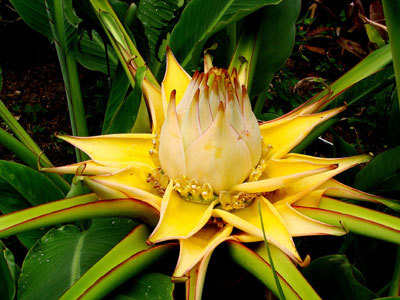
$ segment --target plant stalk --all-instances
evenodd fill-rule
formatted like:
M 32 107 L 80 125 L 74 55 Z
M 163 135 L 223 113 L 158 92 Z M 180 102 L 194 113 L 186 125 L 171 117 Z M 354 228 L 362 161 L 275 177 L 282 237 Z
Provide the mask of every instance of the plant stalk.
M 392 278 L 392 282 L 390 287 L 389 296 L 400 296 L 400 246 L 398 246 L 397 249 L 396 259 L 394 273 Z
M 393 62 L 396 80 L 398 100 L 400 104 L 400 0 L 382 0 L 383 8 L 387 26 Z
M 53 3 L 54 11 L 54 15 L 52 15 L 52 11 L 47 0 L 46 3 L 49 19 L 49 23 L 51 28 L 56 49 L 61 69 L 65 87 L 68 106 L 69 110 L 72 134 L 76 136 L 87 136 L 88 134 L 84 108 L 82 98 L 76 61 L 74 53 L 69 47 L 67 42 L 63 4 L 62 0 L 55 0 Z M 76 148 L 76 153 L 77 161 L 88 159 L 87 155 Z

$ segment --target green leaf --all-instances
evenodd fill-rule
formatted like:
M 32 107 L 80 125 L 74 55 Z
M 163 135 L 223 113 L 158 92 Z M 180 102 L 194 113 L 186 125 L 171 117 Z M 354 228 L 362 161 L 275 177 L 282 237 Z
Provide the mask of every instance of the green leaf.
M 161 299 L 165 300 L 169 299 L 172 300 L 174 299 L 173 295 L 174 285 L 171 281 L 171 277 L 160 273 L 154 272 L 139 275 L 132 279 L 128 281 L 119 288 L 113 293 L 107 296 L 109 300 L 148 300 Z
M 17 274 L 19 271 L 19 267 L 15 264 L 14 257 L 11 251 L 5 247 L 3 243 L 0 240 L 0 292 L 1 290 L 0 297 L 1 300 L 10 300 L 14 299 L 16 292 L 16 282 Z
M 378 296 L 370 290 L 359 281 L 364 281 L 361 273 L 352 265 L 344 255 L 338 255 L 336 254 L 318 258 L 312 261 L 310 265 L 306 268 L 302 272 L 310 283 L 314 286 L 321 296 L 322 298 L 327 299 L 347 300 L 356 299 L 373 299 Z
M 384 40 L 376 28 L 370 24 L 366 23 L 367 24 L 364 24 L 369 41 L 376 44 L 379 47 L 381 47 L 385 45 L 385 41 Z
M 73 0 L 63 0 L 64 13 L 65 17 L 72 26 L 77 28 L 80 23 L 82 22 L 82 19 L 77 16 L 74 9 L 72 4 Z
M 400 244 L 400 218 L 370 209 L 325 197 L 322 197 L 318 208 L 314 207 L 307 207 L 293 206 L 300 212 L 314 219 L 334 226 L 341 227 L 351 232 L 397 244 Z
M 391 110 L 389 114 L 389 120 L 387 130 L 387 137 L 389 148 L 396 147 L 394 146 L 400 145 L 400 133 L 398 130 L 398 122 L 400 119 L 400 114 L 399 103 L 397 100 L 397 94 L 394 86 L 394 90 L 391 96 L 391 100 L 392 106 Z
M 29 252 L 23 264 L 18 289 L 18 298 L 22 300 L 27 299 L 57 299 L 83 274 L 89 269 L 111 249 L 116 244 L 127 234 L 131 231 L 135 224 L 131 219 L 125 219 L 110 218 L 108 219 L 94 219 L 89 229 L 81 232 L 76 226 L 68 225 L 58 229 L 52 229 L 45 235 L 41 239 Z
M 99 71 L 107 75 L 108 75 L 107 64 L 105 49 L 106 46 L 100 36 L 96 31 L 92 31 L 90 38 L 88 33 L 84 32 L 80 39 L 75 49 L 75 55 L 78 62 L 86 68 L 90 70 Z M 111 76 L 117 67 L 118 59 L 112 47 L 107 45 L 108 56 L 108 60 L 110 71 Z
M 141 87 L 146 71 L 146 67 L 144 66 L 138 69 L 136 73 L 135 80 L 135 85 L 132 92 L 121 102 L 112 117 L 106 130 L 107 133 L 124 133 L 131 132 L 133 127 L 135 123 L 141 101 L 142 95 L 141 91 Z M 122 81 L 117 82 L 122 83 L 121 86 L 124 82 Z M 106 111 L 109 112 L 109 110 Z
M 49 38 L 52 38 L 52 34 L 50 26 L 48 20 L 48 18 L 45 6 L 44 1 L 38 0 L 32 0 L 28 1 L 22 0 L 10 0 L 11 3 L 25 22 L 33 29 L 46 36 Z
M 0 128 L 0 143 L 22 160 L 26 164 L 32 168 L 37 168 L 39 159 L 38 155 L 36 155 L 27 147 L 19 141 L 13 136 L 4 130 Z M 70 186 L 66 180 L 57 174 L 53 174 L 47 173 L 45 176 L 49 178 L 65 193 L 69 192 Z M 40 156 L 40 166 L 46 166 L 46 161 Z
M 63 198 L 64 196 L 63 192 L 49 180 L 46 176 L 39 172 L 18 163 L 7 161 L 0 161 L 0 183 L 3 188 L 8 187 L 8 191 L 13 191 L 16 197 L 21 197 L 30 205 L 37 205 L 57 200 Z M 2 199 L 0 203 L 2 212 L 8 213 L 12 211 L 10 208 L 10 203 Z
M 369 96 L 380 91 L 388 86 L 393 84 L 395 78 L 394 75 L 394 70 L 392 65 L 389 65 L 374 73 L 362 80 L 357 82 L 348 89 L 337 95 L 332 102 L 335 106 L 343 105 L 346 102 L 348 106 Z M 371 62 L 371 68 L 373 63 Z M 362 75 L 361 73 L 358 75 Z
M 196 67 L 203 47 L 205 43 L 211 36 L 231 23 L 239 20 L 253 12 L 267 5 L 276 4 L 282 0 L 226 0 L 222 1 L 206 0 L 192 0 L 186 7 L 183 12 L 179 21 L 171 33 L 170 42 L 170 46 L 178 60 L 183 67 L 189 68 Z
M 389 187 L 391 186 L 387 184 L 391 182 L 393 183 L 396 182 L 399 184 L 400 166 L 400 146 L 389 150 L 382 153 L 377 156 L 365 167 L 357 174 L 355 184 L 355 188 L 365 191 L 379 190 L 381 186 Z M 393 185 L 394 190 L 397 189 Z M 397 179 L 397 181 L 392 181 Z M 397 186 L 398 190 L 399 186 Z
M 157 78 L 164 66 L 162 62 L 164 60 L 165 48 L 165 44 L 162 48 L 162 40 L 167 39 L 167 33 L 172 30 L 171 26 L 173 23 L 174 14 L 178 11 L 177 0 L 167 0 L 163 1 L 155 0 L 144 0 L 139 2 L 137 9 L 137 16 L 143 25 L 145 34 L 147 38 L 150 55 L 148 62 L 148 66 Z
M 142 201 L 134 199 L 115 199 L 104 201 L 99 199 L 93 194 L 85 195 L 56 201 L 8 214 L 0 217 L 0 237 L 5 237 L 29 230 L 35 229 L 56 224 L 102 217 L 128 217 L 141 220 L 151 226 L 156 226 L 159 216 L 158 210 Z
M 120 108 L 125 98 L 129 88 L 130 84 L 129 79 L 121 65 L 119 64 L 114 74 L 114 75 L 110 92 L 108 99 L 107 106 L 103 123 L 102 134 L 107 134 L 111 133 L 110 128 L 115 116 Z
M 244 56 L 248 62 L 248 90 L 251 98 L 255 97 L 264 90 L 268 88 L 274 74 L 286 61 L 293 49 L 296 28 L 295 23 L 300 11 L 301 1 L 285 0 L 277 5 L 266 6 L 258 15 L 260 19 L 259 23 L 255 22 L 255 15 L 248 16 L 245 20 L 246 25 L 235 54 L 234 61 L 235 66 L 238 70 L 240 63 L 240 57 Z M 241 42 L 250 43 L 246 48 L 250 48 L 249 55 L 241 54 Z
M 175 244 L 170 244 L 158 245 L 150 248 L 146 241 L 150 233 L 149 229 L 144 224 L 137 227 L 82 276 L 79 280 L 75 282 L 73 286 L 64 293 L 60 300 L 78 299 L 99 299 L 103 297 L 122 283 L 159 260 L 161 258 L 175 248 Z
M 331 101 L 328 101 L 325 106 L 332 102 L 332 100 L 344 91 L 355 84 L 381 70 L 391 63 L 392 57 L 389 44 L 370 54 L 359 63 L 350 70 L 343 75 L 330 86 L 332 94 L 330 96 Z M 318 100 L 325 96 L 330 90 L 326 89 L 312 99 L 313 102 Z M 379 85 L 379 82 L 374 83 Z
M 400 13 L 400 1 L 396 0 L 397 1 L 387 0 L 383 0 L 382 2 L 384 14 L 386 20 L 387 28 L 389 36 L 390 46 L 393 58 L 393 63 L 396 76 L 396 83 L 398 100 L 400 104 L 400 18 L 398 17 Z
M 33 205 L 37 205 L 53 201 L 64 198 L 64 194 L 48 177 L 37 171 L 17 163 L 6 161 L 0 161 L 0 193 L 1 197 L 0 206 L 0 211 L 5 214 L 30 207 Z M 35 243 L 36 239 L 41 237 L 46 232 L 42 230 L 36 230 L 34 231 L 18 235 L 19 239 L 28 249 Z
M 376 92 L 384 88 L 393 83 L 394 77 L 394 71 L 392 66 L 388 66 L 381 70 L 367 77 L 365 77 L 367 70 L 368 65 L 375 69 L 375 65 L 383 67 L 388 62 L 384 61 L 380 61 L 381 57 L 377 56 L 373 56 L 374 59 L 366 61 L 362 61 L 349 72 L 351 76 L 344 75 L 334 83 L 332 84 L 333 94 L 331 97 L 329 102 L 336 107 L 345 103 L 351 105 Z M 316 139 L 339 120 L 339 118 L 333 118 L 324 123 L 317 126 L 300 144 L 291 151 L 299 153 L 303 151 Z M 318 99 L 327 91 L 325 91 L 310 100 Z M 387 52 L 388 48 L 384 48 L 386 49 L 381 56 L 388 56 Z M 345 90 L 336 89 L 336 86 Z
M 259 244 L 254 251 L 240 243 L 235 241 L 227 241 L 229 254 L 235 262 L 255 276 L 258 279 L 276 295 L 279 295 L 276 286 L 273 274 L 266 249 L 263 243 Z M 304 299 L 311 300 L 320 298 L 298 270 L 289 257 L 273 245 L 269 244 L 273 260 L 279 280 L 286 298 L 289 299 Z

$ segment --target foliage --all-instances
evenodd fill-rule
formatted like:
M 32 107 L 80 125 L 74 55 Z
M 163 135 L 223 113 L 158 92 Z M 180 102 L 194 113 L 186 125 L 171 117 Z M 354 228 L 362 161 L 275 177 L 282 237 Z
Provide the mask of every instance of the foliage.
M 293 152 L 333 156 L 372 152 L 379 153 L 369 165 L 341 175 L 340 180 L 361 190 L 333 188 L 322 198 L 318 207 L 310 207 L 303 201 L 292 205 L 305 215 L 352 233 L 345 238 L 338 238 L 322 247 L 319 238 L 295 238 L 302 256 L 311 253 L 313 260 L 302 272 L 282 250 L 270 243 L 265 248 L 262 242 L 249 247 L 231 239 L 212 256 L 211 263 L 230 258 L 253 275 L 270 291 L 279 297 L 283 293 L 286 299 L 364 299 L 399 295 L 399 266 L 392 262 L 400 257 L 398 249 L 400 203 L 395 199 L 400 189 L 400 176 L 397 90 L 400 82 L 397 33 L 400 29 L 395 13 L 400 14 L 398 5 L 383 1 L 383 7 L 372 0 L 368 10 L 364 1 L 358 1 L 354 11 L 336 4 L 331 7 L 318 2 L 298 1 L 216 0 L 139 0 L 29 1 L 9 0 L 27 25 L 46 37 L 55 45 L 65 86 L 73 135 L 84 136 L 88 134 L 86 119 L 100 119 L 90 130 L 97 134 L 113 134 L 157 131 L 162 126 L 154 121 L 164 118 L 162 107 L 152 107 L 147 95 L 160 87 L 168 45 L 189 74 L 201 69 L 213 58 L 231 71 L 235 68 L 240 79 L 247 86 L 256 116 L 263 121 L 272 120 L 301 105 L 305 98 L 313 97 L 306 104 L 317 108 L 347 106 L 347 112 L 317 126 Z M 0 112 L 5 126 L 0 132 L 0 142 L 27 165 L 0 160 L 0 225 L 1 238 L 16 234 L 17 240 L 7 239 L 1 242 L 0 273 L 1 299 L 101 299 L 171 299 L 180 297 L 180 284 L 169 281 L 178 254 L 176 242 L 152 245 L 145 242 L 158 219 L 158 212 L 154 207 L 101 184 L 103 199 L 89 193 L 81 184 L 98 189 L 97 182 L 85 177 L 87 165 L 77 167 L 74 179 L 40 171 L 54 166 L 2 102 Z M 200 299 L 203 286 L 219 289 L 217 284 L 204 279 L 210 257 L 190 269 L 190 279 L 186 282 L 187 299 Z M 15 107 L 35 123 L 46 116 L 47 110 L 42 104 Z M 362 258 L 356 250 L 366 241 L 371 246 L 368 263 L 359 263 Z M 233 289 L 244 280 L 223 282 L 224 270 L 210 269 L 222 283 Z M 84 72 L 101 81 L 88 89 L 79 75 Z M 92 87 L 98 100 L 96 108 L 84 108 L 85 98 L 92 96 Z M 385 11 L 389 35 L 383 31 L 376 18 Z M 381 261 L 391 269 L 389 273 L 369 271 Z M 77 162 L 88 158 L 77 149 Z M 351 20 L 360 25 L 357 29 L 350 27 Z M 256 286 L 253 278 L 244 273 L 248 281 Z M 323 11 L 327 11 L 335 18 L 325 18 Z M 4 82 L 0 67 L 0 91 Z M 32 129 L 40 132 L 44 128 L 38 125 Z M 108 101 L 103 110 L 102 99 Z M 379 194 L 385 198 L 363 192 Z M 352 32 L 359 32 L 361 39 Z

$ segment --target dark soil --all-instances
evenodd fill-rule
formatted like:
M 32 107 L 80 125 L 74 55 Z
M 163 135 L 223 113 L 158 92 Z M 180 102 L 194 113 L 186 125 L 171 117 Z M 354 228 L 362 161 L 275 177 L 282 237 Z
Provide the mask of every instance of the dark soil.
M 68 110 L 63 82 L 58 67 L 55 63 L 47 63 L 36 66 L 29 66 L 25 69 L 13 68 L 9 66 L 3 69 L 4 82 L 3 83 L 3 89 L 0 94 L 0 99 L 3 101 L 10 111 L 27 132 L 36 142 L 55 165 L 61 165 L 65 163 L 74 161 L 73 152 L 70 147 L 56 138 L 57 134 L 66 133 L 70 134 L 71 130 L 69 120 Z M 11 154 L 3 148 L 1 148 L 1 158 L 9 160 L 13 158 Z

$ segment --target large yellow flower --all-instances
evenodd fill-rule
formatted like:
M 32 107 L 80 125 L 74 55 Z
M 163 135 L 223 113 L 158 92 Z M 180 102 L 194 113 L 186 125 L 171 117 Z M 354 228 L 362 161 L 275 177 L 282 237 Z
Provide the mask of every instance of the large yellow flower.
M 344 229 L 319 222 L 300 213 L 294 204 L 317 208 L 322 195 L 352 198 L 368 198 L 367 195 L 343 185 L 332 179 L 337 174 L 355 165 L 368 161 L 370 157 L 366 155 L 335 159 L 313 157 L 288 152 L 306 137 L 314 127 L 341 112 L 344 106 L 323 112 L 315 113 L 324 103 L 324 99 L 306 104 L 280 118 L 259 125 L 252 111 L 246 89 L 235 70 L 231 72 L 206 65 L 205 73 L 196 73 L 192 78 L 182 69 L 173 56 L 172 52 L 167 50 L 167 71 L 160 91 L 145 80 L 143 90 L 152 118 L 153 130 L 151 134 L 117 134 L 83 138 L 64 136 L 62 138 L 87 153 L 92 160 L 58 168 L 47 169 L 46 171 L 77 174 L 101 199 L 125 198 L 130 197 L 146 202 L 160 211 L 160 220 L 147 242 L 154 243 L 170 240 L 180 240 L 180 256 L 173 276 L 177 279 L 184 278 L 195 265 L 206 264 L 213 249 L 228 238 L 244 242 L 263 241 L 263 234 L 258 206 L 260 206 L 267 241 L 280 249 L 299 264 L 306 264 L 299 255 L 293 242 L 293 237 L 315 235 L 341 235 L 345 233 Z

